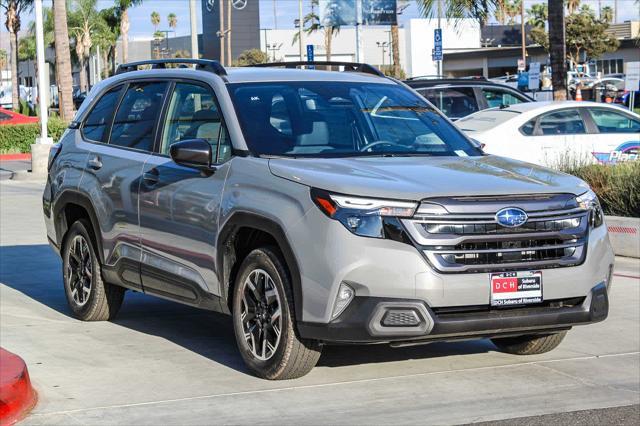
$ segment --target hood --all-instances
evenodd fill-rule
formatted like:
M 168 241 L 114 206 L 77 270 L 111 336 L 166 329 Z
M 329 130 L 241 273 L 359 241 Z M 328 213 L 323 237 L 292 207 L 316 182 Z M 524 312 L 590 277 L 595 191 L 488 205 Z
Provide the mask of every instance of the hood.
M 575 177 L 539 166 L 501 157 L 488 155 L 480 157 L 373 157 L 345 158 L 269 159 L 269 165 L 272 173 L 277 176 L 309 186 L 345 194 L 394 199 L 419 200 L 432 197 L 449 196 L 530 194 L 543 193 L 570 193 L 578 195 L 589 189 L 587 184 Z

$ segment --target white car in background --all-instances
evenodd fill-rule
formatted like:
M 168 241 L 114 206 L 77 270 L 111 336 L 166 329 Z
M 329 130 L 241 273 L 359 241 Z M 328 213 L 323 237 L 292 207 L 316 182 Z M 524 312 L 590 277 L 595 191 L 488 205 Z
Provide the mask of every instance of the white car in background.
M 540 102 L 515 104 L 504 108 L 493 108 L 477 112 L 459 120 L 455 124 L 471 138 L 484 145 L 485 152 L 551 167 L 596 162 L 607 164 L 638 160 L 640 151 L 640 116 L 620 107 L 601 103 L 568 101 L 566 102 Z

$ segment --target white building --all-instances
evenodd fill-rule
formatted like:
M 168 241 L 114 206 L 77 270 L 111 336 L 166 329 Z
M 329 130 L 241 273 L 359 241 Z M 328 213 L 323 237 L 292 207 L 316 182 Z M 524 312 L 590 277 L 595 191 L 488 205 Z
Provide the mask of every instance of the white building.
M 437 65 L 432 59 L 432 51 L 434 44 L 434 31 L 437 26 L 437 19 L 411 19 L 405 27 L 399 28 L 400 63 L 407 76 L 428 75 L 437 74 Z M 390 26 L 363 26 L 361 33 L 364 56 L 359 61 L 379 66 L 392 64 Z M 261 49 L 277 60 L 286 61 L 300 60 L 298 42 L 293 42 L 297 29 L 261 29 Z M 452 21 L 442 20 L 443 51 L 480 47 L 480 27 L 476 20 L 463 20 L 456 25 Z M 333 37 L 331 59 L 337 61 L 347 61 L 354 62 L 356 58 L 356 32 L 354 27 L 343 28 Z M 324 33 L 320 31 L 309 35 L 303 33 L 303 60 L 306 60 L 306 45 L 310 44 L 314 45 L 314 59 L 318 61 L 326 60 Z

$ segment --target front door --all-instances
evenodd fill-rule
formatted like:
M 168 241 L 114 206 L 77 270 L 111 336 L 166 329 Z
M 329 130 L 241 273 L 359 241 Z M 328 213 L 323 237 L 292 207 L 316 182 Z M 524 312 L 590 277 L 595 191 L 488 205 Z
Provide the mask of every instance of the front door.
M 213 91 L 206 85 L 180 82 L 175 84 L 169 100 L 166 116 L 162 124 L 159 151 L 150 157 L 145 164 L 140 190 L 140 228 L 143 251 L 142 260 L 142 279 L 145 292 L 195 305 L 215 303 L 207 298 L 208 294 L 220 295 L 219 284 L 216 273 L 216 243 L 220 205 L 226 178 L 230 166 L 231 146 Z M 212 163 L 218 164 L 216 172 L 209 174 L 174 163 L 168 155 L 171 143 L 195 138 L 207 140 L 213 147 Z

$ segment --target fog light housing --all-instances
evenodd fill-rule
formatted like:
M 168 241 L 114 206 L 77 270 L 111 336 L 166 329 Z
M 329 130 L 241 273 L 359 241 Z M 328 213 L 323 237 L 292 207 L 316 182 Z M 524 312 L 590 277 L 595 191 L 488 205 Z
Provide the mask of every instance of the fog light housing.
M 348 285 L 343 282 L 340 285 L 337 296 L 335 301 L 333 310 L 331 318 L 332 320 L 338 317 L 347 307 L 353 299 L 355 295 L 355 291 Z

